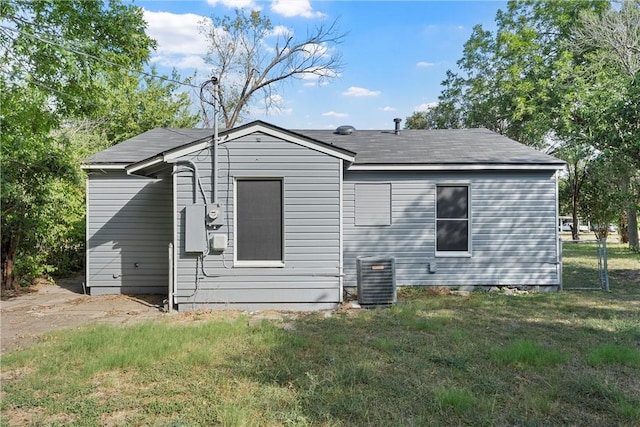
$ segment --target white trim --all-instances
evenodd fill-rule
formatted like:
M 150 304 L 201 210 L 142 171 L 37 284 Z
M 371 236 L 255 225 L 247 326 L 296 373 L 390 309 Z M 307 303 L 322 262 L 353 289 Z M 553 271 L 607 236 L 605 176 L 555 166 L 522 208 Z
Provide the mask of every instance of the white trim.
M 266 176 L 245 176 L 233 177 L 233 234 L 234 238 L 233 253 L 233 267 L 266 267 L 270 268 L 275 267 L 285 267 L 286 255 L 286 242 L 285 238 L 286 234 L 285 191 L 285 176 Z M 238 181 L 259 181 L 261 180 L 280 180 L 281 184 L 282 234 L 281 239 L 282 247 L 281 260 L 238 260 L 237 256 L 238 237 L 237 230 L 238 223 L 237 218 L 237 205 L 238 199 L 237 195 Z
M 561 250 L 560 231 L 561 225 L 559 225 L 559 170 L 554 174 L 555 184 L 555 217 L 554 221 L 556 250 L 556 277 L 559 289 L 562 290 L 562 281 Z
M 141 162 L 135 163 L 126 167 L 125 169 L 126 169 L 127 174 L 132 174 L 139 170 L 162 162 L 164 157 L 160 156 L 156 156 L 148 160 Z
M 285 267 L 285 263 L 282 261 L 238 261 L 234 259 L 234 267 L 251 268 L 262 268 L 260 267 L 269 268 L 277 268 L 277 267 L 281 268 Z M 234 254 L 235 256 L 235 251 Z
M 168 152 L 163 155 L 163 160 L 166 162 L 170 162 L 179 158 L 208 148 L 212 145 L 212 141 L 204 141 L 187 147 L 179 148 Z
M 173 288 L 172 290 L 173 300 L 168 303 L 175 306 L 177 300 L 178 278 L 178 252 L 179 254 L 177 233 L 178 227 L 178 203 L 177 199 L 178 185 L 178 180 L 177 165 L 172 165 L 172 172 L 171 176 L 172 180 L 172 207 L 173 211 L 172 215 L 173 227 Z
M 465 251 L 456 252 L 452 251 L 448 252 L 440 252 L 436 251 L 435 253 L 435 257 L 438 258 L 471 258 L 473 253 Z
M 233 198 L 232 218 L 233 224 L 233 266 L 235 267 L 238 261 L 237 258 L 237 198 L 237 179 L 234 175 L 233 180 L 232 196 Z M 229 227 L 228 223 L 226 227 Z M 228 206 L 225 208 L 229 208 Z
M 338 269 L 339 273 L 339 302 L 342 303 L 343 301 L 344 289 L 344 268 L 343 264 L 344 254 L 344 247 L 343 236 L 344 232 L 343 225 L 343 189 L 344 179 L 343 162 L 344 162 L 341 158 L 339 161 L 339 265 Z
M 90 189 L 89 181 L 89 177 L 87 175 L 85 185 L 85 203 L 86 207 L 85 224 L 85 289 L 90 289 L 90 259 L 89 232 L 90 216 L 89 214 L 90 210 L 89 187 Z
M 122 170 L 126 169 L 127 165 L 125 164 L 108 164 L 104 163 L 106 164 L 85 164 L 81 165 L 81 169 L 84 170 Z
M 558 170 L 564 168 L 564 165 L 548 165 L 498 164 L 418 164 L 414 165 L 404 164 L 387 165 L 355 164 L 348 167 L 349 171 L 475 171 L 498 170 L 533 170 L 537 171 L 546 170 Z
M 255 124 L 248 127 L 229 131 L 219 137 L 218 144 L 225 143 L 258 132 L 289 142 L 344 160 L 351 162 L 355 161 L 355 156 L 349 155 L 337 150 L 332 149 L 306 139 L 292 135 L 288 133 L 272 129 L 259 124 Z M 211 140 L 166 153 L 164 156 L 164 161 L 170 161 L 188 154 L 207 148 L 212 144 Z

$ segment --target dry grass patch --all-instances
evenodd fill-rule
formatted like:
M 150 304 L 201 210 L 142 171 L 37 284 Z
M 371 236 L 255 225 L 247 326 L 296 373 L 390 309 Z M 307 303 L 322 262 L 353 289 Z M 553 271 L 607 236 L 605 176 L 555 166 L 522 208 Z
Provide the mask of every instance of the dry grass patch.
M 347 426 L 414 425 L 578 425 L 583 426 L 640 425 L 640 370 L 636 345 L 640 339 L 640 287 L 633 283 L 612 283 L 612 292 L 531 293 L 517 297 L 480 292 L 462 298 L 438 291 L 413 289 L 400 292 L 399 304 L 389 309 L 353 310 L 343 308 L 332 313 L 271 313 L 255 314 L 204 311 L 180 314 L 154 322 L 121 327 L 103 325 L 56 333 L 43 342 L 23 351 L 3 355 L 2 427 L 16 424 L 119 425 Z M 618 268 L 614 259 L 610 259 L 611 268 Z

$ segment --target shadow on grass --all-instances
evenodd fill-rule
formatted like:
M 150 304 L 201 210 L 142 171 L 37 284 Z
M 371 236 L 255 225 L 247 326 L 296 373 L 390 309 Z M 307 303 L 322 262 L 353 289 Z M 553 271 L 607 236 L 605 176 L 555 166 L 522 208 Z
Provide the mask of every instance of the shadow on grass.
M 317 315 L 305 316 L 289 324 L 287 330 L 263 323 L 262 328 L 271 328 L 272 344 L 268 353 L 257 358 L 251 372 L 235 369 L 235 374 L 263 384 L 294 390 L 297 419 L 313 425 L 460 425 L 533 424 L 626 425 L 640 422 L 640 405 L 635 380 L 640 374 L 640 367 L 619 365 L 593 368 L 586 360 L 592 347 L 613 341 L 626 348 L 636 348 L 640 334 L 638 313 L 630 309 L 600 308 L 555 298 L 546 305 L 537 297 L 517 299 L 483 296 L 479 298 L 434 297 L 435 304 L 419 299 L 390 309 L 341 314 L 328 318 Z M 557 355 L 548 363 L 535 364 L 535 360 L 548 352 Z M 518 356 L 510 363 L 510 352 L 521 352 L 533 348 L 533 355 Z M 509 346 L 519 340 L 526 343 L 513 349 Z M 230 360 L 231 366 L 238 366 L 238 361 Z M 492 357 L 498 351 L 502 358 Z

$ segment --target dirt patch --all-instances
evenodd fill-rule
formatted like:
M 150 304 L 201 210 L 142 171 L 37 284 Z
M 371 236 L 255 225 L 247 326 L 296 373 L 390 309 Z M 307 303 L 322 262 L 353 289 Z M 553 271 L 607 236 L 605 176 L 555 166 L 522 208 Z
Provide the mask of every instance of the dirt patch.
M 17 350 L 37 342 L 42 334 L 58 329 L 77 327 L 96 322 L 123 324 L 150 319 L 160 318 L 167 314 L 162 311 L 163 296 L 153 295 L 132 296 L 122 295 L 88 296 L 83 294 L 82 277 L 71 279 L 65 279 L 54 285 L 41 281 L 27 291 L 11 296 L 6 295 L 0 303 L 1 328 L 1 342 L 0 353 Z
M 123 325 L 146 320 L 167 319 L 174 323 L 204 323 L 208 321 L 222 319 L 236 319 L 240 316 L 248 316 L 250 325 L 258 324 L 263 320 L 278 320 L 283 327 L 287 327 L 291 321 L 299 316 L 301 312 L 271 311 L 248 312 L 239 310 L 206 310 L 166 313 L 163 305 L 164 295 L 114 295 L 90 296 L 83 293 L 83 277 L 72 279 L 65 279 L 54 285 L 42 281 L 28 290 L 12 297 L 0 301 L 1 331 L 1 340 L 0 354 L 25 348 L 41 340 L 44 333 L 60 329 L 80 327 L 90 323 L 105 323 Z

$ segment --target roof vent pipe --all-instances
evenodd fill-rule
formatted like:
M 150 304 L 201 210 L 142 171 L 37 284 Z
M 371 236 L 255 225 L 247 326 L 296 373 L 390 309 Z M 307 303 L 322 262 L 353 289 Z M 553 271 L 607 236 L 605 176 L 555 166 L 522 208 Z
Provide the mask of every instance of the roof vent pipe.
M 393 120 L 395 124 L 395 134 L 398 135 L 400 134 L 400 124 L 402 120 L 401 118 L 394 118 Z

